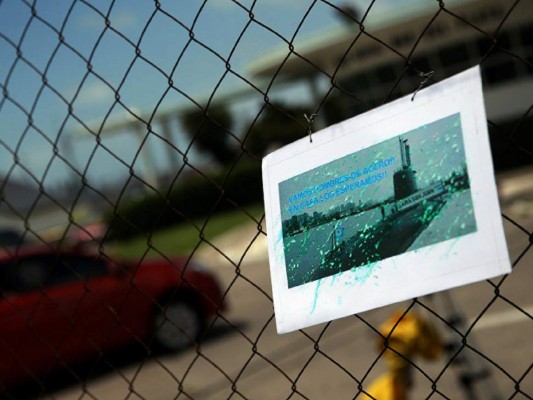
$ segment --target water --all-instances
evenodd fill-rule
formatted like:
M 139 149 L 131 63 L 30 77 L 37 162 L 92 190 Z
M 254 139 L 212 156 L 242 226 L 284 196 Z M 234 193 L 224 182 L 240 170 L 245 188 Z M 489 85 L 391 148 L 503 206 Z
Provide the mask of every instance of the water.
M 339 220 L 316 226 L 308 230 L 290 237 L 284 238 L 285 257 L 289 282 L 296 282 L 299 284 L 308 281 L 307 277 L 313 274 L 314 269 L 319 268 L 324 256 L 327 251 L 331 250 L 332 246 L 332 238 L 335 234 L 335 230 L 341 227 L 342 235 L 337 238 L 337 243 L 352 237 L 359 231 L 363 229 L 374 225 L 381 220 L 381 213 L 378 208 Z
M 283 238 L 289 287 L 293 287 L 344 271 L 349 268 L 363 265 L 378 258 L 382 259 L 397 255 L 407 251 L 411 251 L 471 233 L 476 231 L 476 223 L 469 189 L 461 192 L 446 194 L 444 197 L 446 201 L 444 206 L 438 210 L 436 215 L 428 216 L 429 207 L 421 215 L 421 210 L 414 209 L 398 216 L 393 228 L 379 223 L 382 219 L 381 212 L 377 209 L 314 227 L 291 237 Z M 385 242 L 378 244 L 370 235 L 363 240 L 368 249 L 372 250 L 372 246 L 376 246 L 376 253 L 360 252 L 353 256 L 340 250 L 337 258 L 328 264 L 326 271 L 323 262 L 325 254 L 332 249 L 334 242 L 331 237 L 336 237 L 337 245 L 349 239 L 348 246 L 354 246 L 354 238 L 360 231 L 371 227 L 379 227 L 380 231 L 374 233 Z M 367 231 L 368 236 L 374 231 Z

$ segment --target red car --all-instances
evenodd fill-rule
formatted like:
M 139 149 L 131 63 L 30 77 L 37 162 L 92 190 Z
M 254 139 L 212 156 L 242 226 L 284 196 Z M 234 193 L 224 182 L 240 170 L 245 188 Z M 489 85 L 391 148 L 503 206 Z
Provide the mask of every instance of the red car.
M 225 309 L 219 284 L 213 276 L 196 265 L 182 260 L 147 260 L 140 263 L 115 263 L 105 257 L 84 252 L 79 249 L 57 251 L 47 247 L 15 250 L 0 254 L 0 387 L 9 386 L 28 379 L 36 378 L 60 366 L 70 365 L 136 341 L 161 347 L 166 350 L 178 350 L 188 345 L 202 335 L 207 320 Z

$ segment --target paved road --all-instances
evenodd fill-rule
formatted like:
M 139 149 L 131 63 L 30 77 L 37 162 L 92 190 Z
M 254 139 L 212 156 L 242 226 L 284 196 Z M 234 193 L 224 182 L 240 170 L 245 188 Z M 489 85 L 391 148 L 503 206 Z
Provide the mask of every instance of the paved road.
M 383 363 L 379 360 L 366 377 L 369 367 L 377 360 L 376 334 L 370 326 L 378 326 L 396 309 L 408 306 L 408 302 L 331 322 L 327 329 L 322 325 L 301 332 L 279 335 L 275 332 L 272 306 L 269 296 L 271 291 L 264 235 L 256 238 L 257 230 L 253 225 L 220 239 L 216 244 L 237 264 L 245 248 L 252 244 L 240 267 L 241 278 L 235 279 L 235 265 L 214 251 L 204 250 L 197 255 L 219 274 L 229 292 L 231 311 L 215 324 L 216 335 L 203 345 L 199 354 L 192 349 L 178 355 L 157 357 L 142 363 L 135 361 L 88 382 L 84 392 L 78 384 L 49 394 L 44 398 L 67 399 L 144 399 L 162 400 L 175 399 L 182 380 L 184 393 L 178 399 L 225 399 L 235 392 L 233 399 L 275 399 L 288 398 L 292 392 L 293 383 L 298 392 L 311 399 L 352 399 L 357 392 L 357 385 L 351 376 L 362 379 L 366 385 L 384 369 Z M 520 389 L 528 395 L 518 394 L 514 399 L 533 398 L 533 371 L 527 372 L 533 361 L 533 319 L 533 296 L 530 285 L 533 280 L 533 250 L 530 250 L 498 288 L 501 297 L 495 299 L 495 285 L 502 282 L 502 278 L 454 289 L 450 294 L 469 322 L 481 316 L 472 331 L 468 343 L 473 345 L 496 365 L 490 366 L 491 379 L 507 400 L 514 392 L 515 380 L 520 380 Z M 448 360 L 444 357 L 435 362 L 416 361 L 423 373 L 414 371 L 413 399 L 426 398 L 432 391 L 431 384 L 423 374 L 438 380 L 437 389 L 450 399 L 465 399 L 452 368 L 444 370 Z M 511 193 L 504 200 L 505 212 L 515 217 L 530 232 L 533 228 L 533 199 L 521 191 L 513 200 Z M 529 239 L 519 228 L 505 220 L 505 231 L 512 260 L 518 260 Z M 421 304 L 431 308 L 441 315 L 447 315 L 441 294 L 420 299 Z M 446 335 L 451 331 L 433 317 L 439 331 Z M 318 354 L 311 339 L 322 335 Z M 427 316 L 423 306 L 415 305 L 415 310 Z M 504 190 L 517 194 L 510 186 Z M 233 389 L 230 380 L 238 379 Z M 507 178 L 500 184 L 505 188 Z M 517 310 L 514 305 L 520 306 L 522 311 Z M 296 394 L 293 399 L 303 398 Z M 444 398 L 437 395 L 431 398 Z

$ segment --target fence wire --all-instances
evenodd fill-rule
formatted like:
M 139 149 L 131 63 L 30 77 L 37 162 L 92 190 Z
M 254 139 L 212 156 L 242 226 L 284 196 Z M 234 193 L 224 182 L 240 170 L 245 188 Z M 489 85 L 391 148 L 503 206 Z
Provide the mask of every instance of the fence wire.
M 0 87 L 2 255 L 0 259 L 0 358 L 0 387 L 5 398 L 101 399 L 268 399 L 373 398 L 368 389 L 386 369 L 392 353 L 407 366 L 395 389 L 408 388 L 409 398 L 456 399 L 533 399 L 533 322 L 530 290 L 532 254 L 531 174 L 528 166 L 533 160 L 531 80 L 533 76 L 533 4 L 530 0 L 474 2 L 429 1 L 407 13 L 378 0 L 363 3 L 317 0 L 279 6 L 272 16 L 266 1 L 206 0 L 187 5 L 161 1 L 130 5 L 121 0 L 101 1 L 73 0 L 59 6 L 36 0 L 0 0 Z M 429 84 L 481 63 L 485 88 L 497 102 L 488 123 L 513 274 L 280 336 L 276 335 L 266 252 L 260 169 L 261 157 L 270 149 L 307 135 L 309 125 L 304 115 L 316 114 L 315 129 L 334 123 L 415 91 L 426 74 L 433 71 Z M 443 353 L 433 362 L 404 353 L 395 342 L 394 330 L 411 316 L 423 316 L 442 339 Z M 240 17 L 238 26 L 223 25 L 228 8 Z M 303 40 L 326 20 L 331 22 L 312 41 Z M 398 20 L 375 22 L 377 10 Z M 523 87 L 527 94 L 516 97 L 509 90 Z M 92 95 L 96 111 L 87 111 Z M 264 43 L 275 44 L 279 49 L 270 51 Z M 207 97 L 195 96 L 207 87 Z M 383 327 L 392 314 L 393 325 Z

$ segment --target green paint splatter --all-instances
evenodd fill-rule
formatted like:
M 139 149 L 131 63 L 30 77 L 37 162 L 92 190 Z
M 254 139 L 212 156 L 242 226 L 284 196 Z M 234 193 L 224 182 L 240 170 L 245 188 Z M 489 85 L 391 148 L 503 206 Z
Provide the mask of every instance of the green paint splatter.
M 315 289 L 313 302 L 310 314 L 313 314 L 316 308 L 318 299 L 320 286 L 322 281 L 322 279 L 318 279 L 316 282 L 316 286 Z

